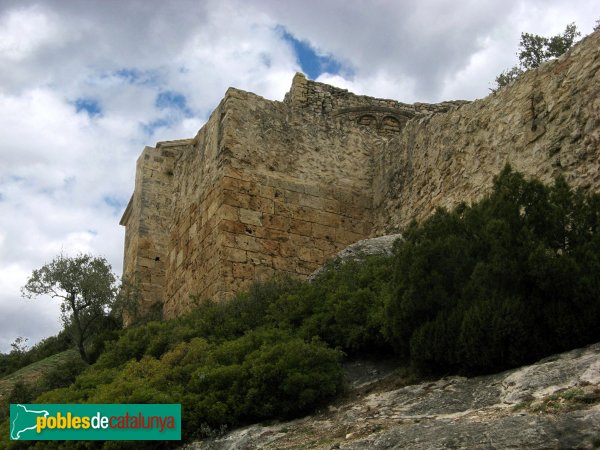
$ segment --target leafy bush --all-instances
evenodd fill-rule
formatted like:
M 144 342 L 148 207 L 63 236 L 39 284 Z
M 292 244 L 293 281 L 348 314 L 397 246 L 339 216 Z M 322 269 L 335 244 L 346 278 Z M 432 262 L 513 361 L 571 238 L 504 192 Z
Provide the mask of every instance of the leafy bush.
M 131 359 L 119 369 L 103 369 L 96 365 L 78 377 L 75 383 L 68 388 L 48 392 L 37 399 L 41 402 L 112 403 L 117 399 L 122 403 L 180 403 L 184 404 L 182 421 L 184 438 L 201 437 L 200 430 L 210 430 L 210 434 L 225 426 L 265 419 L 293 417 L 307 412 L 337 395 L 342 389 L 341 353 L 318 341 L 307 342 L 284 331 L 270 328 L 250 332 L 236 339 L 213 343 L 201 338 L 195 338 L 188 342 L 181 342 L 159 358 L 146 354 L 140 360 Z
M 267 307 L 281 295 L 296 292 L 303 284 L 299 281 L 283 277 L 260 283 L 253 284 L 248 291 L 239 294 L 229 302 L 215 302 L 210 300 L 198 301 L 195 309 L 188 314 L 167 322 L 149 322 L 142 325 L 123 330 L 115 341 L 106 346 L 107 350 L 98 358 L 98 365 L 105 368 L 119 367 L 131 359 L 140 360 L 143 356 L 148 355 L 158 358 L 182 342 L 188 342 L 192 339 L 198 337 L 218 342 L 237 338 L 252 330 L 271 322 L 266 319 Z
M 333 263 L 311 283 L 307 283 L 293 293 L 277 297 L 268 310 L 269 323 L 296 331 L 301 336 L 307 339 L 317 336 L 331 346 L 340 348 L 345 352 L 351 354 L 368 353 L 385 350 L 389 348 L 382 335 L 384 301 L 389 289 L 389 280 L 391 276 L 391 256 L 363 256 L 354 259 Z
M 435 371 L 491 372 L 531 362 L 543 356 L 600 340 L 600 331 L 593 321 L 600 316 L 600 197 L 571 190 L 562 178 L 549 188 L 536 181 L 528 181 L 507 167 L 495 180 L 493 192 L 489 197 L 470 207 L 462 205 L 451 212 L 441 210 L 420 226 L 413 224 L 395 249 L 394 293 L 386 305 L 386 336 L 399 354 L 409 358 L 420 367 Z
M 80 355 L 72 355 L 55 367 L 44 373 L 37 383 L 41 392 L 48 390 L 66 387 L 72 384 L 78 375 L 84 371 L 89 365 L 78 356 Z

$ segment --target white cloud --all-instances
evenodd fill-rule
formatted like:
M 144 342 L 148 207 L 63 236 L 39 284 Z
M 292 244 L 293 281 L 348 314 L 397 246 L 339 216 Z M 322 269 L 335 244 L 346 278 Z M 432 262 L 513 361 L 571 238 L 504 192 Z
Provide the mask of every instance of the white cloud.
M 36 52 L 40 51 L 45 47 L 61 43 L 65 37 L 62 28 L 53 20 L 41 11 L 37 6 L 34 5 L 29 7 L 10 11 L 1 18 L 0 25 L 0 58 L 13 62 L 17 62 L 34 56 Z
M 515 62 L 515 53 L 521 30 L 550 35 L 562 31 L 568 22 L 575 21 L 587 33 L 600 15 L 600 5 L 592 1 L 482 1 L 364 2 L 343 0 L 291 2 L 272 0 L 249 2 L 240 0 L 115 2 L 64 0 L 59 2 L 23 1 L 0 3 L 0 144 L 0 351 L 5 351 L 17 335 L 29 337 L 31 342 L 58 329 L 56 303 L 43 299 L 31 304 L 20 299 L 19 289 L 30 272 L 60 253 L 90 252 L 108 257 L 117 273 L 121 271 L 123 229 L 117 225 L 121 212 L 114 202 L 125 206 L 133 188 L 135 161 L 143 147 L 157 141 L 193 137 L 230 85 L 273 99 L 282 99 L 299 64 L 290 43 L 281 38 L 281 26 L 298 38 L 306 41 L 320 54 L 331 56 L 353 70 L 349 73 L 323 74 L 318 79 L 363 94 L 392 98 L 406 102 L 482 97 L 497 73 Z M 161 91 L 184 95 L 187 110 L 160 107 L 155 104 Z M 76 110 L 78 100 L 98 106 L 98 115 Z
M 456 92 L 469 99 L 485 96 L 488 92 L 489 82 L 506 67 L 516 62 L 515 54 L 521 31 L 529 31 L 546 35 L 560 33 L 568 22 L 575 21 L 585 33 L 590 33 L 594 20 L 600 17 L 600 4 L 591 0 L 582 0 L 569 2 L 533 0 L 477 1 L 450 2 L 443 0 L 430 0 L 418 2 L 399 2 L 382 0 L 374 2 L 349 2 L 344 0 L 291 2 L 265 0 L 252 3 L 257 10 L 266 11 L 298 38 L 309 41 L 314 47 L 354 67 L 353 77 L 346 77 L 347 85 L 364 86 L 371 95 L 382 96 L 390 95 L 401 101 L 419 100 L 433 102 L 447 100 L 446 92 Z M 472 55 L 485 54 L 486 67 L 478 67 Z M 454 83 L 454 89 L 447 89 L 448 80 Z M 394 92 L 388 88 L 395 84 L 399 86 Z M 456 73 L 462 71 L 464 76 L 457 78 Z M 409 93 L 404 90 L 406 86 L 412 86 Z M 506 52 L 493 53 L 497 48 Z M 381 80 L 383 73 L 387 81 Z

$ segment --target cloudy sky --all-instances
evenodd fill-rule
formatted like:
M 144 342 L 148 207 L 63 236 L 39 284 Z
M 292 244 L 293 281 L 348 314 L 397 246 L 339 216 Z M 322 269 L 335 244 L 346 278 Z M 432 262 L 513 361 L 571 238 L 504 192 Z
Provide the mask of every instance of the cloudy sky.
M 356 93 L 396 99 L 405 102 L 479 98 L 485 96 L 496 75 L 516 62 L 515 53 L 522 30 L 544 35 L 558 34 L 572 21 L 587 35 L 600 15 L 600 3 L 596 0 L 489 0 L 353 1 L 349 0 L 181 1 L 143 0 L 52 1 L 0 0 L 0 351 L 7 351 L 17 336 L 28 337 L 30 344 L 59 331 L 58 304 L 48 299 L 24 301 L 19 292 L 31 271 L 61 253 L 89 252 L 107 257 L 116 273 L 121 273 L 124 230 L 117 224 L 133 189 L 135 161 L 143 147 L 161 140 L 193 137 L 229 86 L 251 91 L 270 99 L 281 100 L 297 70 L 314 79 L 349 89 Z

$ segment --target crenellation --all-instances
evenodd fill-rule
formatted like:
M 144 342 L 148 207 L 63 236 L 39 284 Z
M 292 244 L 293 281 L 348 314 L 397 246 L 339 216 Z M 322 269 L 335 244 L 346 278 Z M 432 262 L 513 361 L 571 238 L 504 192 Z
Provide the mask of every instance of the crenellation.
M 560 59 L 524 74 L 514 84 L 482 100 L 411 104 L 362 96 L 295 75 L 290 90 L 282 102 L 267 100 L 257 95 L 231 88 L 193 139 L 163 142 L 145 148 L 137 162 L 135 190 L 120 223 L 126 227 L 124 274 L 142 287 L 142 311 L 162 303 L 165 318 L 176 317 L 193 307 L 191 296 L 225 301 L 257 279 L 265 279 L 277 273 L 306 277 L 349 243 L 401 229 L 414 219 L 422 220 L 439 207 L 449 207 L 481 198 L 489 189 L 493 178 L 508 161 L 517 169 L 547 182 L 560 173 L 577 187 L 600 191 L 600 56 L 600 33 L 594 33 Z

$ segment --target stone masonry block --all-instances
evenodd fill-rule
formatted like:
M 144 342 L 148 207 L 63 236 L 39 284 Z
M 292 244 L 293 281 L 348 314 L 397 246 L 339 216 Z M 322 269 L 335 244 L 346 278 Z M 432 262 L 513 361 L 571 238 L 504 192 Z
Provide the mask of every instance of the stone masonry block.
M 307 209 L 305 212 L 305 220 L 332 227 L 337 227 L 341 224 L 342 216 L 328 212 L 312 209 Z
M 290 225 L 289 230 L 292 233 L 304 236 L 312 236 L 312 223 L 304 220 L 296 219 L 293 218 L 289 220 Z
M 223 179 L 223 180 L 221 185 L 223 189 L 230 190 L 236 192 L 252 194 L 257 194 L 254 191 L 254 185 L 251 181 L 243 180 L 226 176 Z
M 312 235 L 314 238 L 323 239 L 331 241 L 335 241 L 336 235 L 336 228 L 331 226 L 314 223 L 312 226 Z
M 258 227 L 254 230 L 256 237 L 260 238 L 265 239 L 276 241 L 281 243 L 289 241 L 289 232 L 280 230 L 262 227 Z
M 323 251 L 325 257 L 328 257 L 338 252 L 338 246 L 333 242 L 328 240 L 322 239 L 314 239 L 314 243 L 315 247 Z
M 364 238 L 364 235 L 356 233 L 342 229 L 338 229 L 336 234 L 337 240 L 340 244 L 348 245 Z
M 273 268 L 279 271 L 296 272 L 297 262 L 296 258 L 285 257 L 281 257 L 273 257 Z
M 250 280 L 254 279 L 254 264 L 250 263 L 233 263 L 233 276 L 236 278 L 242 278 Z
M 290 224 L 290 218 L 283 216 L 271 214 L 264 214 L 262 218 L 262 223 L 265 227 L 274 229 L 279 230 L 285 231 L 289 230 Z
M 241 235 L 235 235 L 235 243 L 237 247 L 244 250 L 257 252 L 261 252 L 264 248 L 259 239 L 253 236 Z
M 272 256 L 267 254 L 255 252 L 249 252 L 251 251 L 247 252 L 247 260 L 253 264 L 257 265 L 261 265 L 272 266 Z
M 318 264 L 323 261 L 323 251 L 319 249 L 315 248 L 307 247 L 302 247 L 298 249 L 297 255 L 300 261 L 308 262 L 312 262 Z
M 271 199 L 275 198 L 275 188 L 271 186 L 267 186 L 260 184 L 258 186 L 258 196 L 266 198 Z
M 222 220 L 219 227 L 221 231 L 225 231 L 230 233 L 241 234 L 247 234 L 247 226 L 240 222 L 228 220 Z
M 263 213 L 259 211 L 256 211 L 243 208 L 240 208 L 239 211 L 240 222 L 251 225 L 262 226 L 262 221 Z
M 247 262 L 248 258 L 246 250 L 228 247 L 224 247 L 222 251 L 222 255 L 224 260 L 228 261 L 237 262 Z
M 255 267 L 255 276 L 257 280 L 262 281 L 266 281 L 270 279 L 274 276 L 275 272 L 275 270 L 271 267 L 266 266 L 262 265 L 259 265 Z
M 221 218 L 224 219 L 234 221 L 238 221 L 239 219 L 239 209 L 233 206 L 224 204 L 220 206 L 220 210 Z
M 320 263 L 316 262 L 312 262 L 299 260 L 296 266 L 296 272 L 302 275 L 309 275 L 315 271 L 320 265 Z
M 259 242 L 263 249 L 263 252 L 269 255 L 278 255 L 280 252 L 281 243 L 280 242 L 276 240 L 266 239 L 259 239 L 258 243 Z

